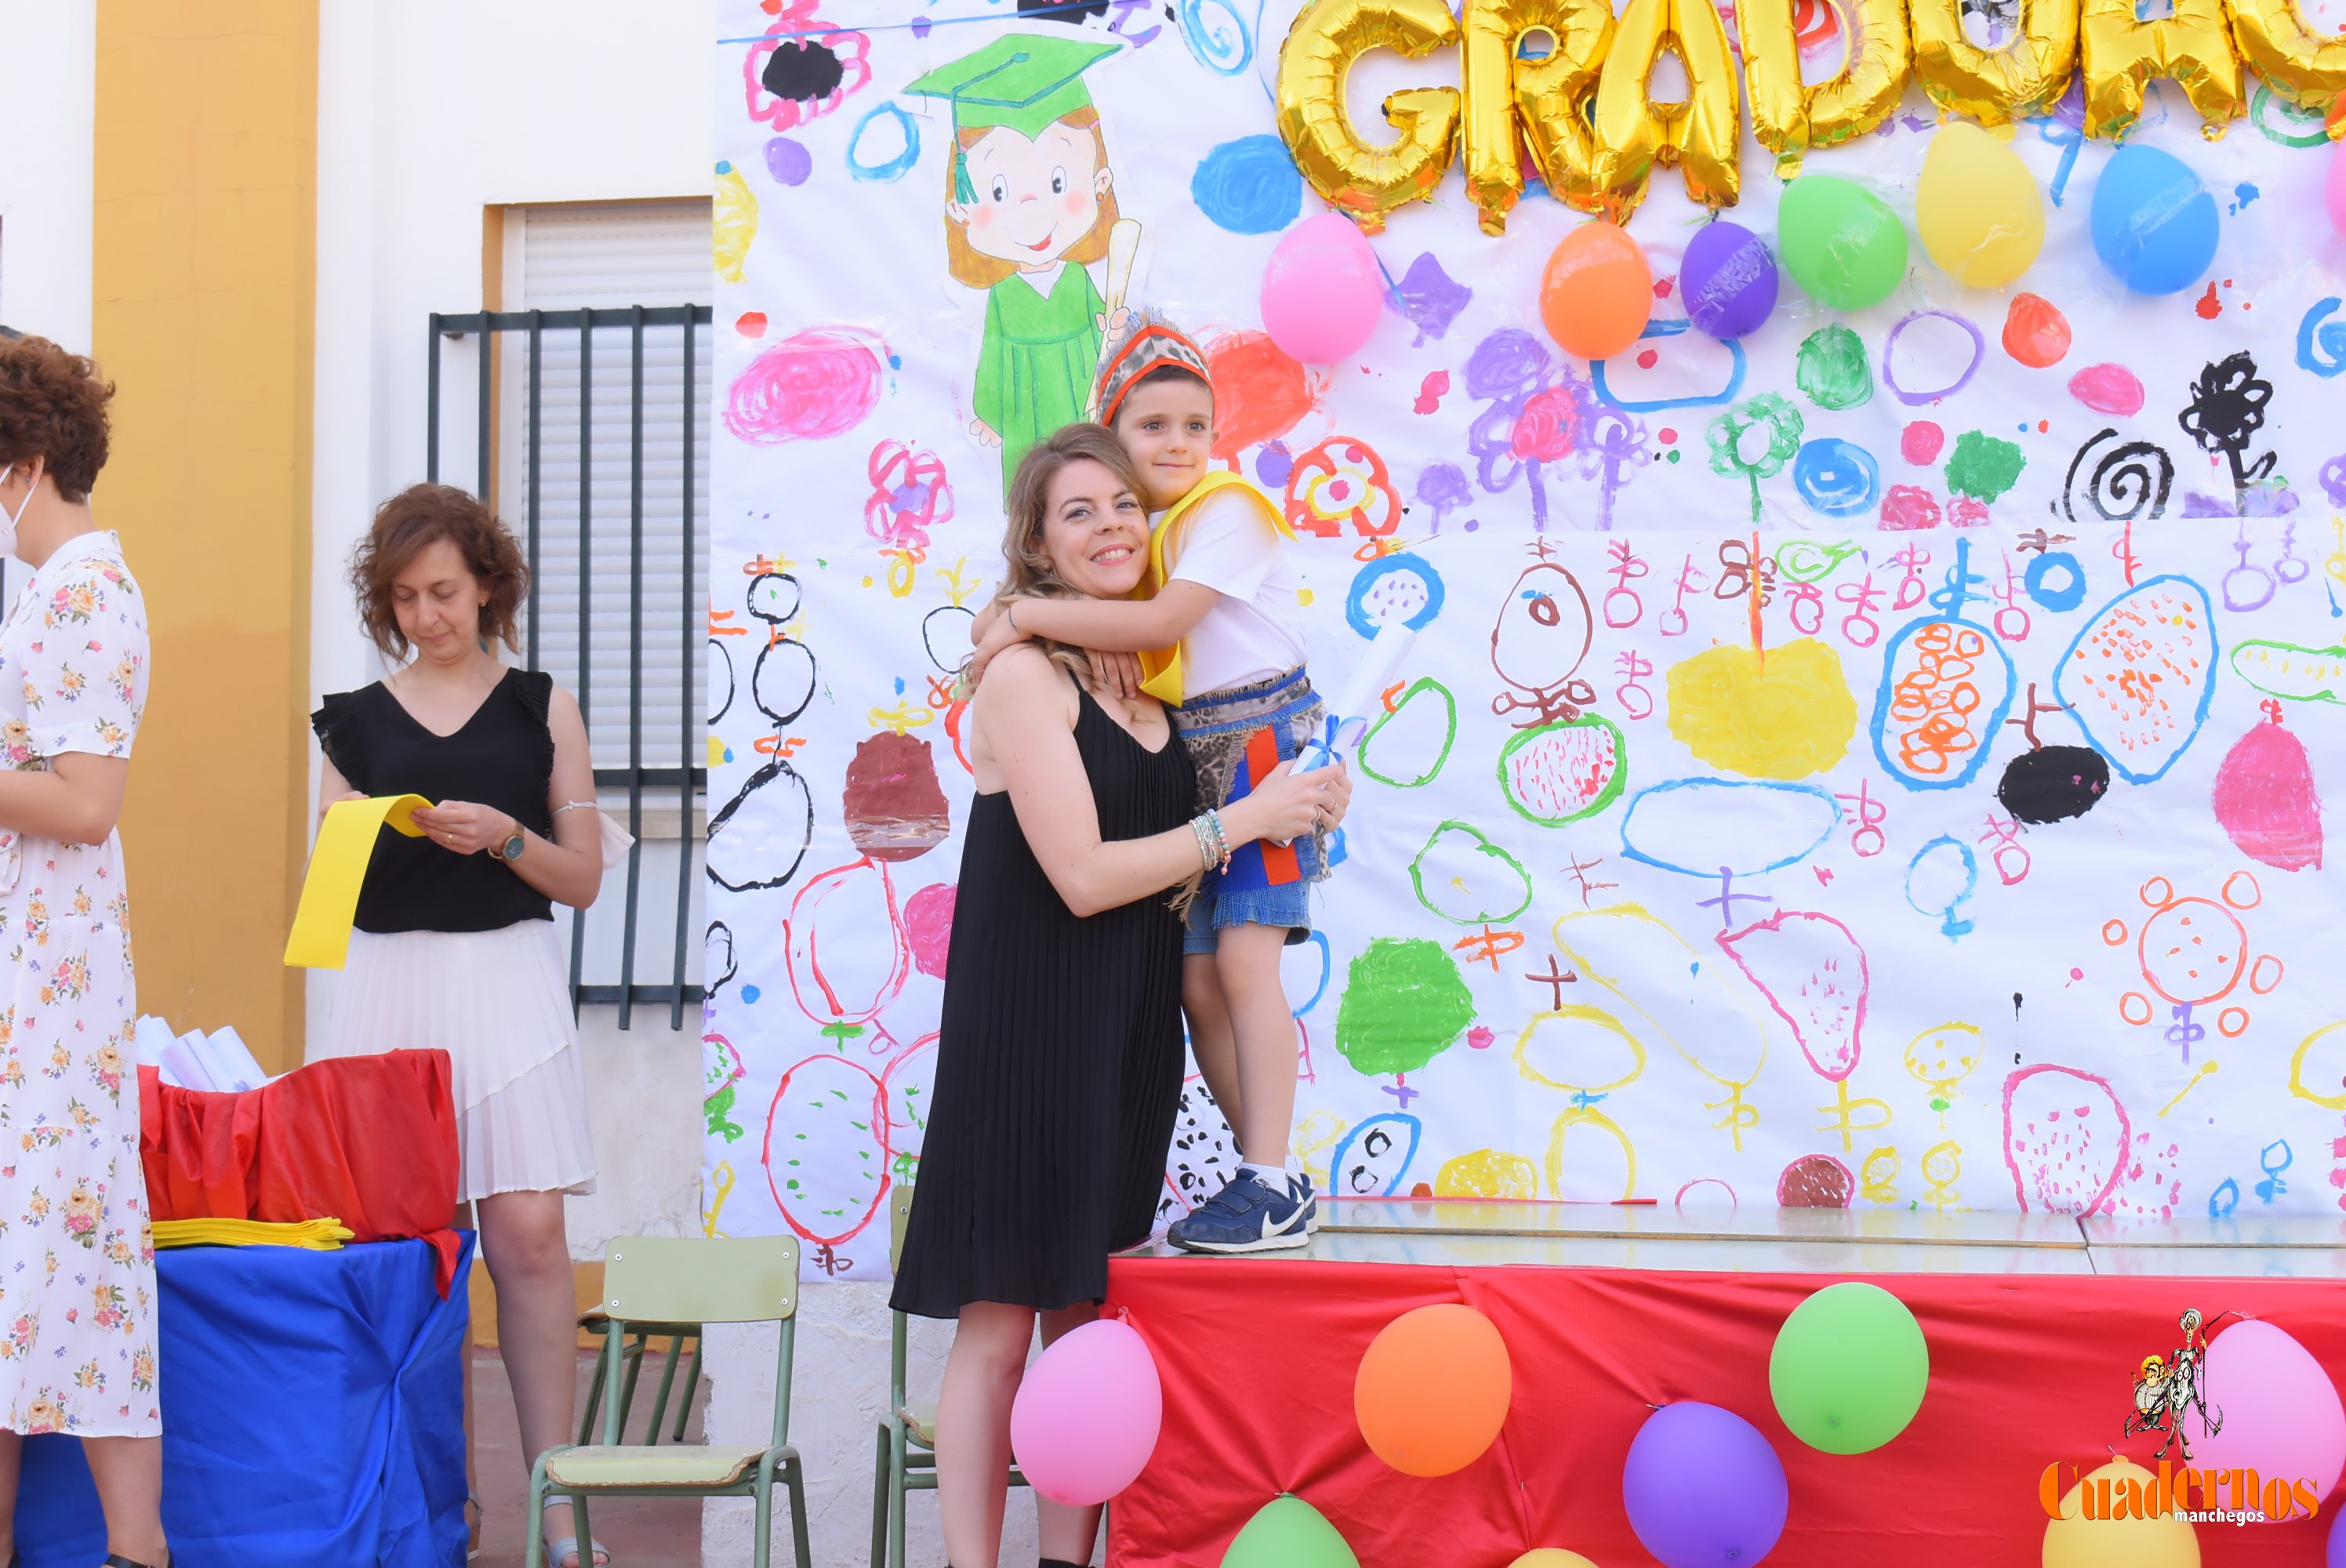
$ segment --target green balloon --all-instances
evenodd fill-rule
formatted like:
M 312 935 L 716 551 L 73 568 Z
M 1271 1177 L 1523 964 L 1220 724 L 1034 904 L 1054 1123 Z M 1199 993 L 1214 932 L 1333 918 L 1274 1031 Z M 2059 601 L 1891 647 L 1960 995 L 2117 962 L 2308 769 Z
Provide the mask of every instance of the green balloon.
M 1851 1281 L 1826 1287 L 1809 1297 L 1787 1318 L 1775 1340 L 1769 1369 L 1771 1393 L 1778 1412 L 1792 1433 L 1812 1448 L 1841 1455 L 1871 1451 L 1896 1438 L 1913 1419 L 1925 1395 L 1930 1361 L 1925 1338 L 1912 1312 L 1893 1294 L 1869 1283 Z
M 1825 175 L 1802 175 L 1786 185 L 1778 211 L 1778 241 L 1784 265 L 1805 293 L 1833 309 L 1847 311 L 1865 310 L 1887 298 L 1906 274 L 1908 237 L 1897 215 L 1873 193 L 1846 179 Z
M 1282 1494 L 1265 1504 L 1239 1532 L 1222 1560 L 1221 1568 L 1359 1568 L 1358 1559 L 1333 1525 L 1311 1505 L 1293 1494 Z

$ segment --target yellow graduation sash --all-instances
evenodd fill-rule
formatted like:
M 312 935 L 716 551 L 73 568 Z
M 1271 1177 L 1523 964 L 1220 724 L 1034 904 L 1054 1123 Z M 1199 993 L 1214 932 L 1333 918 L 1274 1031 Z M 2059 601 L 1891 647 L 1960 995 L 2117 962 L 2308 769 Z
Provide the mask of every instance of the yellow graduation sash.
M 413 822 L 412 813 L 418 806 L 429 809 L 432 803 L 414 794 L 337 801 L 328 810 L 311 857 L 284 956 L 286 966 L 342 970 L 344 965 L 361 887 L 382 828 L 387 825 L 408 838 L 421 837 L 425 830 Z
M 1152 599 L 1171 579 L 1171 568 L 1178 550 L 1168 541 L 1176 526 L 1187 519 L 1205 498 L 1236 485 L 1257 502 L 1262 515 L 1284 540 L 1296 539 L 1294 529 L 1270 498 L 1239 474 L 1226 470 L 1210 470 L 1182 499 L 1167 510 L 1150 533 L 1148 570 L 1130 596 L 1136 599 Z M 1178 706 L 1185 700 L 1182 647 L 1178 644 L 1172 648 L 1139 654 L 1144 677 L 1142 689 L 1168 705 Z

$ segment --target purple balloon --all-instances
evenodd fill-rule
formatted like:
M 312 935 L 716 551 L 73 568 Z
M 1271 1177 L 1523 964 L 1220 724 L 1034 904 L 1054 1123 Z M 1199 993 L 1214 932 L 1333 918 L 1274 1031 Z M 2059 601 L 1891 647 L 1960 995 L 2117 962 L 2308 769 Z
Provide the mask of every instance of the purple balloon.
M 2346 1568 L 2346 1529 L 2341 1529 L 2340 1520 L 2346 1520 L 2346 1511 L 2333 1514 L 2333 1522 L 2328 1533 L 2326 1551 L 2326 1568 Z
M 1776 301 L 1779 285 L 1777 263 L 1763 241 L 1749 230 L 1733 222 L 1715 221 L 1699 230 L 1686 247 L 1678 276 L 1688 316 L 1696 329 L 1719 339 L 1740 338 L 1764 323 Z
M 1629 1521 L 1643 1546 L 1668 1568 L 1750 1568 L 1774 1547 L 1788 1518 L 1789 1494 L 1784 1469 L 1762 1432 L 1729 1411 L 1707 1404 L 1683 1401 L 1665 1406 L 1649 1416 L 1632 1442 L 1623 1473 L 1624 1502 Z

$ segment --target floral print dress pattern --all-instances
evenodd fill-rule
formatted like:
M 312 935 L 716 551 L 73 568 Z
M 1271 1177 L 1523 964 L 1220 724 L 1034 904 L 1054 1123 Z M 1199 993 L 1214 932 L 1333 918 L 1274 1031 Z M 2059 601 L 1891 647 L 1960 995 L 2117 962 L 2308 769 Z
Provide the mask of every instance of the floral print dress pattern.
M 0 831 L 0 1428 L 26 1434 L 59 1431 L 87 1436 L 150 1436 L 160 1432 L 156 1354 L 156 1275 L 139 1154 L 139 1117 L 130 1037 L 137 1012 L 119 838 L 85 846 Z M 0 767 L 36 771 L 68 751 L 128 759 L 144 707 L 149 647 L 142 598 L 110 532 L 71 539 L 26 583 L 0 634 Z

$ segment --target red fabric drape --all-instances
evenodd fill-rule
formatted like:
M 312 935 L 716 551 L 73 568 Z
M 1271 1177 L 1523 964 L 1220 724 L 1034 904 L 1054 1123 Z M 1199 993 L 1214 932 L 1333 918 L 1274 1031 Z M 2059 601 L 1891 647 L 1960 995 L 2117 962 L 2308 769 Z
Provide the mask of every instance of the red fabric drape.
M 449 1058 L 442 1050 L 402 1050 L 312 1063 L 258 1089 L 238 1094 L 206 1093 L 163 1084 L 153 1066 L 140 1066 L 141 1154 L 152 1217 L 158 1220 L 215 1217 L 287 1223 L 332 1216 L 362 1242 L 422 1237 L 433 1243 L 439 1256 L 438 1287 L 444 1298 L 453 1280 L 460 1243 L 450 1226 L 456 1206 L 458 1155 Z
M 1864 1276 L 1902 1298 L 1923 1327 L 1932 1359 L 1928 1395 L 1902 1436 L 1873 1453 L 1840 1457 L 1808 1449 L 1776 1418 L 1766 1376 L 1774 1333 L 1795 1305 L 1839 1276 L 1359 1265 L 1297 1260 L 1112 1259 L 1108 1310 L 1125 1309 L 1155 1354 L 1164 1388 L 1163 1433 L 1148 1469 L 1111 1509 L 1110 1562 L 1118 1568 L 1215 1565 L 1250 1513 L 1282 1490 L 1301 1495 L 1337 1525 L 1366 1568 L 1502 1568 L 1533 1546 L 1566 1547 L 1610 1568 L 1651 1564 L 1623 1512 L 1621 1466 L 1649 1405 L 1692 1399 L 1734 1410 L 1766 1434 L 1787 1469 L 1790 1516 L 1770 1562 L 1804 1568 L 1974 1568 L 2036 1563 L 2045 1527 L 2037 1481 L 2048 1461 L 2094 1469 L 2117 1449 L 2142 1462 L 2157 1440 L 2120 1437 L 2140 1359 L 2174 1349 L 2181 1310 L 2243 1312 L 2285 1328 L 2336 1376 L 2346 1372 L 2346 1291 L 2335 1279 L 2199 1279 L 1983 1275 Z M 1478 1461 L 1453 1476 L 1422 1481 L 1389 1470 L 1366 1449 L 1352 1415 L 1353 1376 L 1369 1342 L 1396 1315 L 1430 1303 L 1464 1301 L 1491 1318 L 1511 1350 L 1513 1400 L 1500 1440 Z M 2205 1563 L 2219 1568 L 2301 1568 L 2319 1563 L 2342 1485 L 2310 1522 L 2197 1526 Z M 2326 1268 L 2325 1253 L 2280 1256 Z

